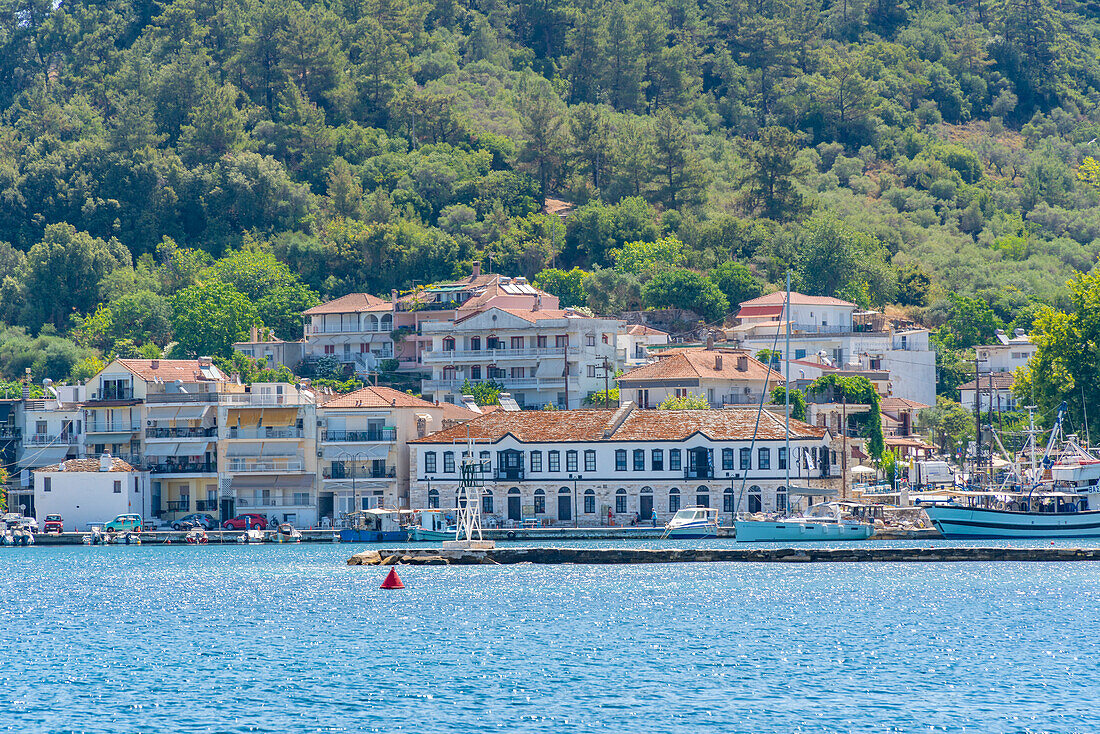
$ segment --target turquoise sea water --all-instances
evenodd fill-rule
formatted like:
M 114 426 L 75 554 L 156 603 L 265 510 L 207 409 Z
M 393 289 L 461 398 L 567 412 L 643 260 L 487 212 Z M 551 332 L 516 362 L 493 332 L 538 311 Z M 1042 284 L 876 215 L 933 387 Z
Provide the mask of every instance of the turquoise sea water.
M 0 548 L 0 731 L 243 732 L 247 731 L 570 732 L 1093 732 L 1100 730 L 1100 654 L 1096 632 L 1100 606 L 1100 564 L 681 564 L 613 567 L 535 566 L 401 568 L 405 591 L 380 591 L 383 569 L 343 565 L 354 546 Z

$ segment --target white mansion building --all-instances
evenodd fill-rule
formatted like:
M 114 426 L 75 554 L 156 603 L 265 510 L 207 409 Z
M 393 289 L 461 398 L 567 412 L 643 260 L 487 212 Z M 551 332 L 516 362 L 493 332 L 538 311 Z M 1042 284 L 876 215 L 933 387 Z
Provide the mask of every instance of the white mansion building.
M 617 410 L 494 411 L 459 426 L 410 442 L 410 506 L 451 509 L 457 506 L 462 456 L 471 447 L 481 461 L 485 482 L 482 492 L 482 514 L 505 524 L 534 519 L 544 524 L 595 526 L 612 522 L 623 525 L 637 514 L 642 522 L 666 518 L 680 507 L 711 506 L 728 516 L 735 512 L 784 509 L 789 495 L 785 487 L 787 460 L 783 418 L 765 410 L 757 427 L 757 410 L 745 408 L 717 410 L 639 410 L 629 401 Z M 833 471 L 833 459 L 828 448 L 831 436 L 826 429 L 791 421 L 791 488 L 817 486 Z

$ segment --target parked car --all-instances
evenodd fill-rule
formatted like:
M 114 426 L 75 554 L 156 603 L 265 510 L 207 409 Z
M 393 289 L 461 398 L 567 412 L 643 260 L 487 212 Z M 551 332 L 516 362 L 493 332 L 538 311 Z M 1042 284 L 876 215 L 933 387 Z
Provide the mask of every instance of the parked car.
M 142 519 L 140 515 L 136 514 L 123 514 L 117 516 L 112 520 L 106 524 L 105 531 L 112 532 L 139 531 L 142 529 Z
M 172 523 L 173 530 L 189 530 L 196 526 L 200 526 L 205 530 L 215 529 L 218 524 L 217 520 L 211 515 L 204 513 L 192 513 L 177 520 Z
M 267 519 L 263 515 L 251 513 L 245 513 L 226 521 L 223 525 L 224 529 L 239 530 L 245 530 L 246 526 L 255 529 L 266 530 L 268 523 Z
M 62 515 L 58 514 L 48 514 L 44 520 L 43 529 L 44 533 L 60 533 L 64 531 L 64 524 Z
M 21 517 L 17 524 L 18 527 L 31 530 L 32 532 L 37 533 L 39 529 L 37 521 L 34 517 Z

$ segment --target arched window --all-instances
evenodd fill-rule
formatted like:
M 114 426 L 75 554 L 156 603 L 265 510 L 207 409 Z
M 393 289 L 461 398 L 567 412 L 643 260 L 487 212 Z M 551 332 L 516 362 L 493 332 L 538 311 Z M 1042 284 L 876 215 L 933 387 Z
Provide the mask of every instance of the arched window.
M 517 487 L 513 487 L 508 490 L 508 494 L 511 495 L 520 495 L 520 491 Z
M 675 514 L 680 508 L 680 490 L 674 487 L 669 490 L 669 512 Z
M 591 489 L 586 489 L 583 497 L 584 507 L 584 513 L 589 514 L 594 514 L 596 510 L 596 500 L 594 491 Z
M 696 504 L 699 507 L 710 507 L 710 492 L 708 487 L 704 486 L 697 487 Z
M 757 513 L 762 511 L 762 491 L 760 487 L 756 485 L 752 485 L 749 489 L 748 498 L 748 511 L 751 513 Z
M 379 330 L 377 318 L 372 315 L 367 318 L 366 327 L 368 331 L 375 332 Z
M 392 331 L 392 315 L 387 314 L 382 317 L 380 325 L 380 329 L 383 331 Z
M 481 497 L 482 503 L 482 512 L 486 514 L 492 514 L 494 511 L 493 495 L 491 490 L 485 489 Z
M 534 512 L 537 514 L 545 514 L 546 510 L 545 492 L 541 489 L 536 489 L 534 493 Z
M 723 492 L 723 512 L 730 513 L 734 512 L 734 493 L 732 489 L 727 487 Z
M 455 339 L 452 337 L 447 337 L 443 339 L 442 346 L 443 351 L 453 351 L 455 348 Z
M 776 493 L 776 508 L 778 512 L 783 512 L 787 511 L 788 497 L 787 487 L 783 486 L 777 488 Z
M 615 512 L 618 514 L 625 514 L 627 511 L 627 492 L 624 488 L 617 489 L 615 500 Z
M 433 509 L 439 509 L 439 492 L 435 489 L 431 489 L 428 493 L 428 508 Z
M 471 351 L 481 351 L 481 339 L 478 335 L 470 338 L 470 347 Z

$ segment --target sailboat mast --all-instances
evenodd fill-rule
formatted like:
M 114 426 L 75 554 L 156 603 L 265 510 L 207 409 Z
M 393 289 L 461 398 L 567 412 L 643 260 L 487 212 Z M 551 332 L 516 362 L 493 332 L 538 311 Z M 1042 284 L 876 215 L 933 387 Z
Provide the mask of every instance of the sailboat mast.
M 790 468 L 792 458 L 790 448 L 790 375 L 790 323 L 791 319 L 790 304 L 791 285 L 789 269 L 786 275 L 786 322 L 784 356 L 785 374 L 784 373 L 785 385 L 785 452 L 786 456 L 785 467 L 785 494 L 787 498 L 787 508 L 789 508 L 790 498 L 789 494 L 790 484 Z

